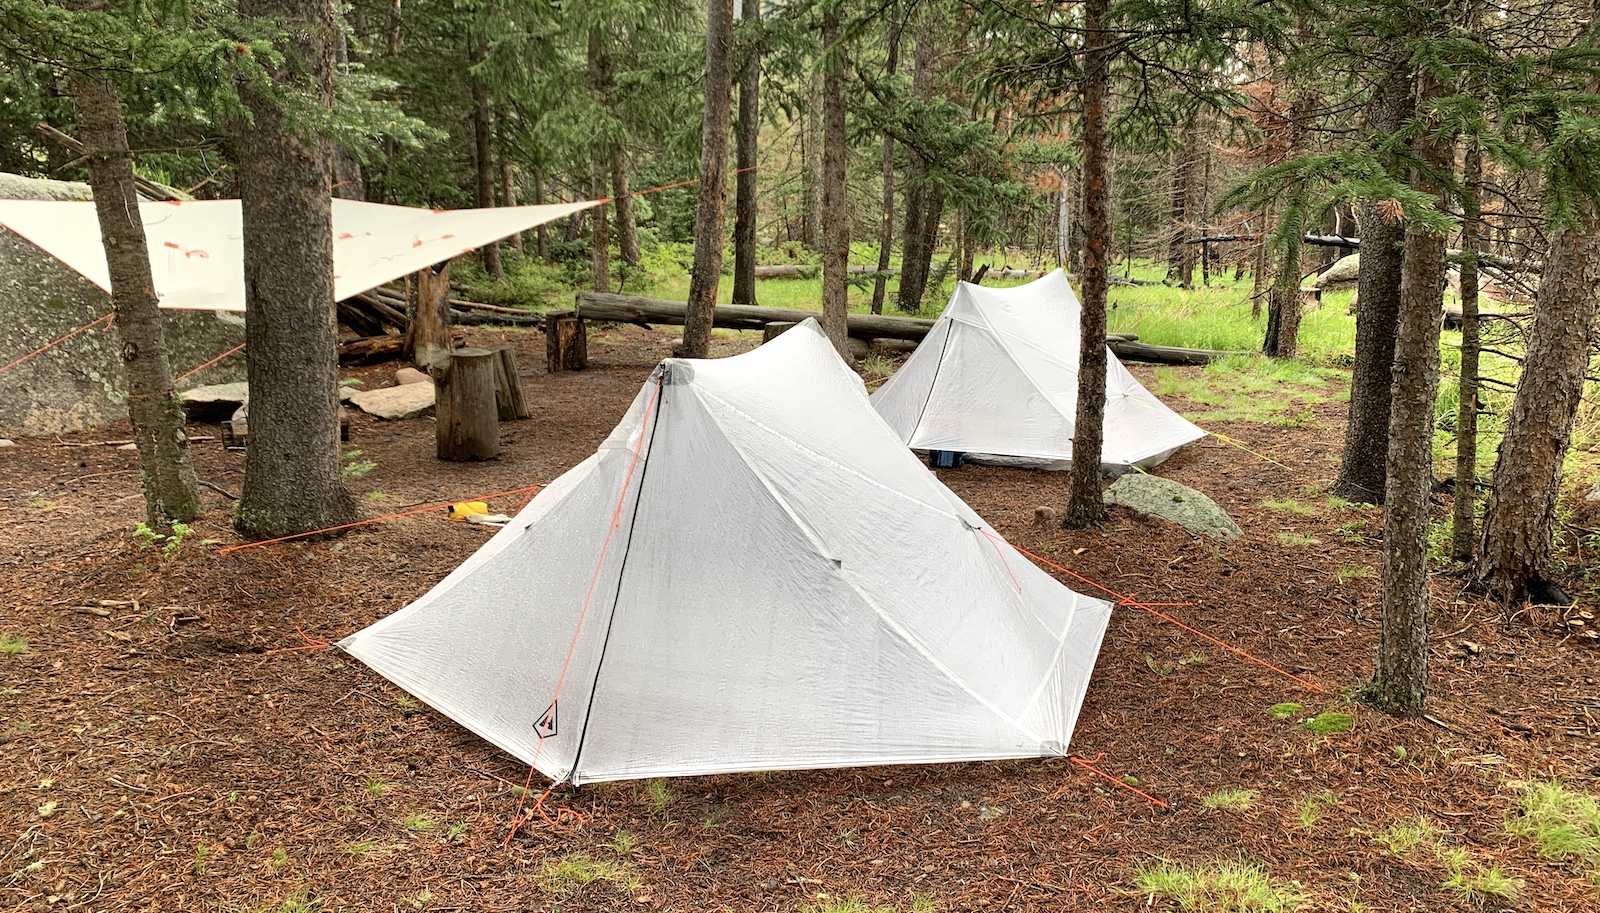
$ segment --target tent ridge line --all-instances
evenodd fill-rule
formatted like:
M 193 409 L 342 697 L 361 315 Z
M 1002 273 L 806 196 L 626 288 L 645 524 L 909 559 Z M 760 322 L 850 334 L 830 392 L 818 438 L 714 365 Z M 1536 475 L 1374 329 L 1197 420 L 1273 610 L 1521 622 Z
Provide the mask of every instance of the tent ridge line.
M 637 524 L 638 513 L 643 501 L 643 492 L 648 473 L 649 460 L 664 409 L 666 383 L 658 368 L 656 380 L 659 399 L 651 416 L 650 434 L 642 455 L 639 482 L 635 492 L 635 503 L 629 519 L 628 537 L 625 541 L 619 565 L 617 584 L 597 660 L 583 719 L 569 772 L 565 779 L 579 786 L 579 767 L 601 674 L 625 578 L 626 565 Z

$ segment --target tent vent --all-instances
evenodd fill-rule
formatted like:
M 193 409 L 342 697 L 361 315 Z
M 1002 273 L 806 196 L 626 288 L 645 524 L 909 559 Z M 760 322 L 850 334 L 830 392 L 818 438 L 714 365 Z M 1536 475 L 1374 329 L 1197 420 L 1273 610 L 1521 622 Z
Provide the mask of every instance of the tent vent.
M 683 385 L 691 383 L 694 378 L 694 368 L 686 360 L 673 358 L 663 361 L 659 369 L 663 382 L 667 385 Z

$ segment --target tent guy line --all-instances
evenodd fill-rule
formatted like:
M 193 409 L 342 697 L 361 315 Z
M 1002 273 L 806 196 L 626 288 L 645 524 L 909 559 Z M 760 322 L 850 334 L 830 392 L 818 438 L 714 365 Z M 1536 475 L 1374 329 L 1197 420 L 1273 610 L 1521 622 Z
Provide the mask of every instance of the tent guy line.
M 1013 549 L 1032 560 L 1098 589 L 1116 598 L 1116 605 L 1142 608 L 1158 618 L 1185 630 L 1250 661 L 1299 683 L 1314 692 L 1323 693 L 1324 689 L 1311 682 L 1188 625 L 1160 611 L 1156 607 L 1192 606 L 1193 603 L 1181 602 L 1148 603 L 1137 601 L 1132 594 L 1124 595 L 1038 555 L 1015 543 L 1008 543 Z
M 61 343 L 103 322 L 108 322 L 101 332 L 108 332 L 112 326 L 110 322 L 116 315 L 115 311 L 102 315 L 102 316 L 24 355 L 5 365 L 0 367 L 0 373 L 23 363 Z
M 638 437 L 618 494 L 611 521 L 601 546 L 560 673 L 556 680 L 547 714 L 550 724 L 537 726 L 538 737 L 527 776 L 510 829 L 501 845 L 508 847 L 524 822 L 524 805 L 537 769 L 537 760 L 549 735 L 554 732 L 560 694 L 568 674 L 612 540 L 620 525 L 623 508 L 642 454 L 653 444 L 658 423 L 654 421 L 656 407 L 661 398 L 665 378 L 658 374 L 655 386 L 640 422 Z M 580 734 L 577 752 L 580 756 L 592 709 L 595 687 L 591 686 L 589 702 L 591 706 L 586 710 L 584 726 Z M 622 562 L 624 567 L 637 523 L 631 521 L 628 539 L 624 546 Z M 534 809 L 544 816 L 543 804 L 554 788 L 553 783 L 534 804 Z M 640 474 L 639 491 L 635 498 L 634 521 L 642 501 L 644 474 Z M 617 587 L 612 610 L 613 619 L 622 587 L 622 573 L 619 569 Z M 597 683 L 605 651 L 604 643 L 594 671 Z M 609 642 L 611 627 L 608 622 L 605 641 Z M 647 426 L 650 430 L 647 445 L 645 431 Z M 572 763 L 576 769 L 577 756 Z
M 424 513 L 440 509 L 448 509 L 452 504 L 464 501 L 483 501 L 511 494 L 537 492 L 542 486 L 532 485 L 484 495 L 469 496 L 414 509 L 353 522 L 332 527 L 309 531 L 281 537 L 219 548 L 216 553 L 221 555 L 252 547 L 262 546 L 352 528 L 382 521 Z

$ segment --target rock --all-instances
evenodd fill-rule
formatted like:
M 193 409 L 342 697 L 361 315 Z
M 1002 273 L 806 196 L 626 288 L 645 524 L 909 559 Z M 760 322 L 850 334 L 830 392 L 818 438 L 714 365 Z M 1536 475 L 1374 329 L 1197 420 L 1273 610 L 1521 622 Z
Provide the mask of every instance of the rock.
M 229 417 L 248 399 L 248 384 L 243 381 L 200 386 L 182 392 L 186 412 L 190 421 L 219 421 Z
M 1354 287 L 1358 281 L 1359 271 L 1359 254 L 1353 254 L 1337 261 L 1312 282 L 1313 287 L 1321 290 L 1328 291 Z
M 15 442 L 11 440 L 7 439 L 0 439 L 0 448 L 8 447 L 12 447 L 16 446 Z
M 1047 506 L 1040 506 L 1035 508 L 1034 515 L 1035 521 L 1041 523 L 1052 523 L 1056 521 L 1058 516 L 1054 509 Z
M 360 392 L 358 388 L 351 386 L 340 386 L 338 389 L 338 395 L 340 403 L 348 403 L 355 393 Z
M 392 420 L 415 418 L 429 413 L 433 410 L 435 402 L 435 388 L 433 384 L 417 384 L 413 383 L 367 391 L 357 391 L 349 397 L 349 403 L 378 418 Z
M 1140 513 L 1160 517 L 1175 523 L 1198 536 L 1203 534 L 1222 541 L 1233 541 L 1243 534 L 1226 512 L 1207 496 L 1191 488 L 1161 477 L 1140 473 L 1131 473 L 1122 477 L 1107 490 L 1105 497 L 1107 504 L 1121 504 Z
M 399 368 L 395 373 L 395 380 L 397 384 L 431 383 L 431 379 L 428 374 L 413 367 L 407 367 Z
M 1584 500 L 1590 502 L 1600 502 L 1600 481 L 1597 481 L 1589 490 L 1585 495 Z
M 124 451 L 137 451 L 137 443 L 128 443 L 116 447 L 117 450 Z

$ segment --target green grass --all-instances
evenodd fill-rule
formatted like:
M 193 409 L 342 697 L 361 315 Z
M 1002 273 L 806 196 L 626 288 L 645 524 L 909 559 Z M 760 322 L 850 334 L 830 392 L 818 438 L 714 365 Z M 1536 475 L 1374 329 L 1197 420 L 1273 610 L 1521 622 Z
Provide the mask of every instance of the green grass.
M 1352 581 L 1366 579 L 1373 573 L 1372 567 L 1361 565 L 1342 565 L 1337 572 L 1337 577 L 1340 583 L 1348 583 Z
M 1425 818 L 1420 816 L 1413 819 L 1393 823 L 1384 831 L 1374 835 L 1370 839 L 1372 843 L 1382 847 L 1391 855 L 1399 857 L 1418 847 L 1436 847 L 1441 835 L 1439 829 Z
M 1283 545 L 1293 547 L 1319 545 L 1321 544 L 1321 540 L 1311 534 L 1280 533 L 1276 535 L 1278 540 Z
M 358 862 L 380 851 L 380 846 L 377 840 L 368 838 L 348 845 L 343 849 L 344 853 Z
M 370 796 L 377 797 L 381 796 L 388 790 L 388 784 L 382 778 L 374 777 L 364 779 L 363 788 Z
M 428 816 L 417 814 L 411 814 L 400 820 L 401 826 L 410 833 L 423 833 L 431 831 L 436 827 L 436 822 Z
M 1308 831 L 1314 828 L 1321 818 L 1324 808 L 1338 804 L 1338 797 L 1329 790 L 1325 789 L 1304 798 L 1298 805 L 1296 816 L 1301 829 Z
M 1305 710 L 1303 705 L 1292 702 L 1284 702 L 1270 706 L 1266 712 L 1272 718 L 1281 720 L 1290 718 L 1299 714 Z
M 1214 810 L 1241 811 L 1247 810 L 1252 806 L 1255 794 L 1252 790 L 1238 789 L 1223 789 L 1206 796 L 1202 800 L 1203 807 Z
M 1203 911 L 1207 913 L 1276 913 L 1295 910 L 1308 900 L 1299 892 L 1297 883 L 1274 881 L 1264 867 L 1250 863 L 1234 862 L 1188 865 L 1163 861 L 1153 866 L 1141 867 L 1135 871 L 1134 883 L 1137 891 L 1147 896 L 1151 906 L 1158 897 L 1168 899 L 1185 911 Z
M 1600 803 L 1593 794 L 1572 790 L 1557 782 L 1536 782 L 1529 785 L 1521 797 L 1517 814 L 1507 820 L 1506 827 L 1511 834 L 1534 842 L 1543 856 L 1559 859 L 1576 857 L 1592 865 L 1600 864 Z
M 1479 907 L 1484 906 L 1492 902 L 1500 904 L 1515 904 L 1523 889 L 1520 881 L 1504 874 L 1497 864 L 1484 868 L 1469 860 L 1463 850 L 1441 850 L 1438 855 L 1445 865 L 1446 875 L 1440 887 Z
M 646 781 L 641 788 L 651 807 L 652 811 L 659 812 L 663 811 L 674 801 L 675 797 L 662 779 L 651 779 Z
M 284 897 L 280 902 L 264 907 L 251 909 L 260 913 L 321 913 L 325 909 L 320 899 L 302 892 L 298 891 Z
M 545 893 L 556 896 L 563 896 L 597 881 L 618 881 L 623 879 L 622 868 L 618 863 L 593 859 L 586 853 L 580 851 L 552 860 L 546 860 L 537 873 L 534 879 Z
M 1268 500 L 1264 502 L 1264 506 L 1275 512 L 1289 515 L 1306 516 L 1313 514 L 1313 510 L 1309 507 L 1292 499 Z
M 823 898 L 812 904 L 805 905 L 800 908 L 803 913 L 897 913 L 893 907 L 883 906 L 875 906 L 857 898 Z
M 8 633 L 0 635 L 0 655 L 11 656 L 18 656 L 29 652 L 29 643 L 28 638 L 19 634 Z
M 1336 711 L 1326 711 L 1305 722 L 1304 728 L 1316 735 L 1328 735 L 1347 732 L 1353 728 L 1353 717 L 1347 713 Z
M 1108 327 L 1112 333 L 1137 333 L 1145 343 L 1242 352 L 1259 352 L 1265 331 L 1265 312 L 1260 319 L 1251 318 L 1250 282 L 1227 282 L 1190 290 L 1161 286 L 1113 286 L 1109 293 Z M 1350 292 L 1329 294 L 1322 307 L 1303 316 L 1299 339 L 1299 351 L 1311 361 L 1328 364 L 1353 356 L 1355 318 L 1347 313 Z

